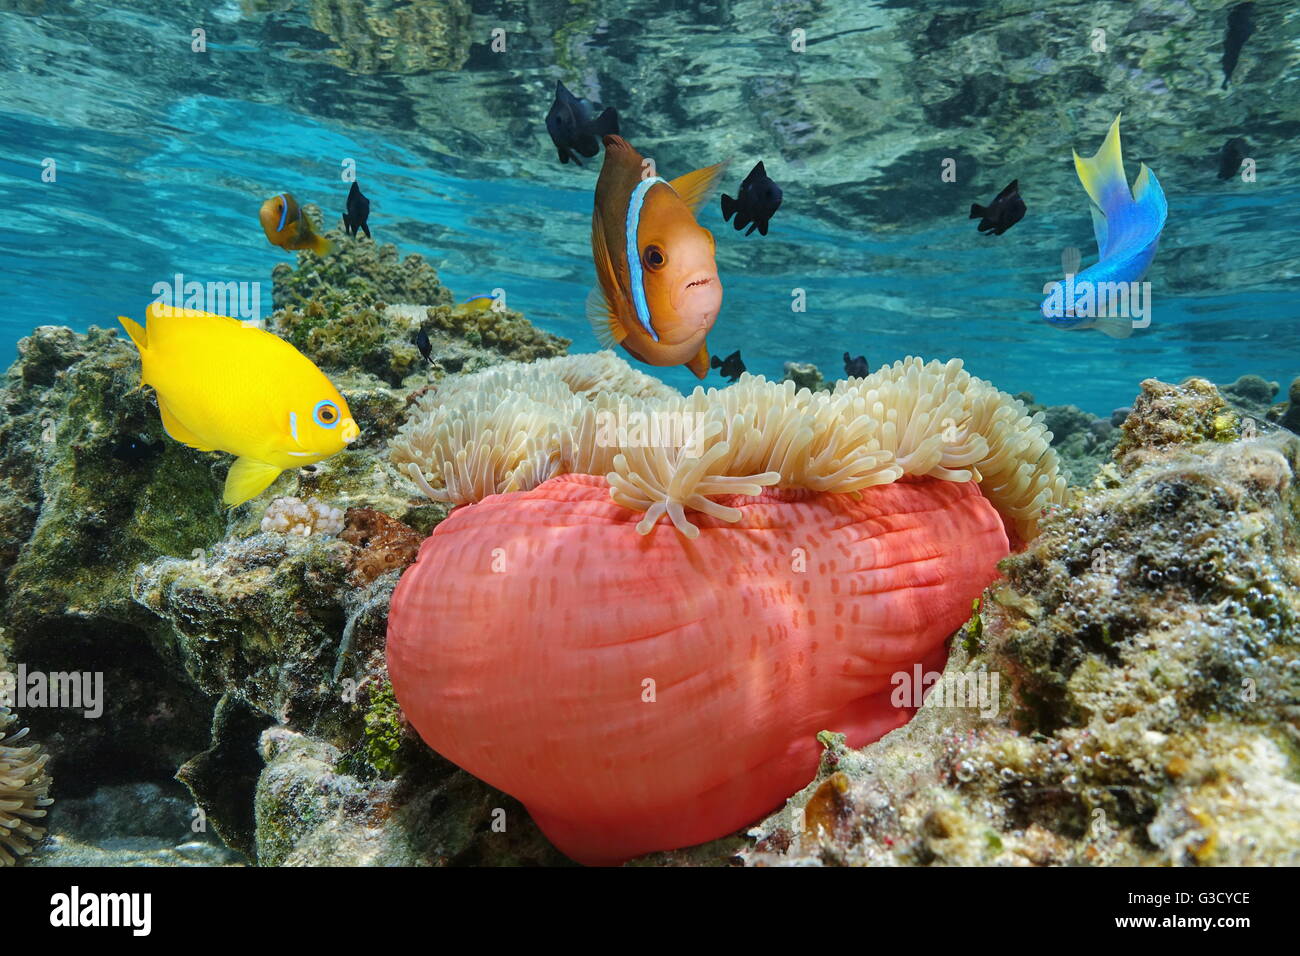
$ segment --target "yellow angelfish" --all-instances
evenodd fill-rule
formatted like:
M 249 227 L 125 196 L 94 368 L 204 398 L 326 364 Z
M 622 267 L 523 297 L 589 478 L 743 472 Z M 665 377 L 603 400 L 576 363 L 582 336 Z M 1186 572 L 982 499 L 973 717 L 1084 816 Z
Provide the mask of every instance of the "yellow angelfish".
M 344 399 L 318 367 L 282 338 L 224 316 L 152 303 L 147 310 L 145 328 L 126 316 L 118 318 L 141 353 L 141 382 L 155 389 L 165 431 L 174 439 L 202 451 L 221 450 L 238 456 L 227 475 L 222 500 L 232 508 L 258 495 L 284 470 L 320 461 L 340 451 L 361 434 Z

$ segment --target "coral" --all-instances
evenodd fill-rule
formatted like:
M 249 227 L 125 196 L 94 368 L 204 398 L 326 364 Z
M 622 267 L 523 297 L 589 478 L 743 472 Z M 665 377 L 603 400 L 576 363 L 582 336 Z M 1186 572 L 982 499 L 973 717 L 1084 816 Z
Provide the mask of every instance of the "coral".
M 1227 442 L 1238 438 L 1238 419 L 1213 384 L 1204 379 L 1193 377 L 1176 386 L 1153 379 L 1144 380 L 1132 411 L 1125 419 L 1120 440 L 1114 451 L 1114 456 L 1122 471 L 1130 471 L 1144 463 L 1157 459 L 1170 448 L 1202 441 Z
M 313 300 L 301 309 L 291 306 L 272 314 L 272 328 L 291 342 L 321 368 L 356 369 L 370 373 L 391 385 L 396 385 L 423 365 L 423 359 L 413 343 L 414 334 L 407 312 L 399 307 L 353 303 L 340 307 L 332 313 L 318 300 Z
M 720 494 L 755 494 L 762 485 L 848 493 L 908 476 L 932 476 L 954 481 L 976 481 L 1022 540 L 1032 537 L 1042 508 L 1062 500 L 1066 486 L 1041 417 L 1030 418 L 1021 403 L 963 371 L 958 359 L 945 364 L 909 358 L 860 379 L 839 381 L 832 391 L 815 393 L 748 375 L 724 390 L 698 388 L 690 395 L 638 400 L 603 391 L 582 402 L 546 374 L 481 379 L 475 391 L 437 392 L 419 402 L 392 445 L 392 456 L 430 498 L 457 503 L 475 502 L 491 494 L 527 489 L 562 473 L 608 474 L 614 501 L 647 514 L 636 529 L 645 535 L 664 514 L 688 537 L 697 533 L 685 509 L 734 520 L 735 512 L 710 500 Z M 665 440 L 625 426 L 634 417 L 676 431 Z
M 415 530 L 384 513 L 371 508 L 351 508 L 346 514 L 346 528 L 340 536 L 356 549 L 350 563 L 350 575 L 353 582 L 361 586 L 368 585 L 384 574 L 405 569 L 415 560 L 422 538 Z
M 815 364 L 787 361 L 784 366 L 783 381 L 792 381 L 798 389 L 806 388 L 813 392 L 829 388 L 820 370 Z
M 351 369 L 366 372 L 393 386 L 426 369 L 445 373 L 484 367 L 505 359 L 526 360 L 563 354 L 569 341 L 537 329 L 520 313 L 507 309 L 483 309 L 451 305 L 451 293 L 441 284 L 434 269 L 416 254 L 399 263 L 396 248 L 356 240 L 331 232 L 334 248 L 324 257 L 300 256 L 297 268 L 282 263 L 273 271 L 275 311 L 268 324 L 324 370 Z M 415 344 L 421 331 L 428 337 L 430 348 L 428 363 Z
M 275 499 L 268 505 L 260 524 L 261 531 L 306 537 L 314 534 L 327 535 L 337 535 L 344 529 L 344 512 L 323 503 L 313 497 L 304 501 L 296 497 L 281 497 Z
M 399 261 L 396 246 L 347 237 L 338 230 L 331 230 L 328 235 L 334 246 L 325 257 L 299 253 L 296 267 L 282 262 L 272 271 L 274 307 L 278 310 L 292 307 L 304 309 L 315 301 L 324 309 L 314 318 L 320 325 L 334 318 L 343 310 L 386 303 L 411 303 L 428 306 L 452 303 L 451 293 L 439 280 L 436 270 L 418 255 L 412 254 Z
M 713 838 L 752 821 L 777 804 L 817 767 L 816 731 L 830 725 L 862 744 L 907 720 L 912 705 L 891 700 L 891 677 L 915 665 L 941 666 L 946 638 L 963 620 L 1009 546 L 1001 518 L 973 483 L 916 477 L 865 488 L 860 495 L 755 488 L 753 497 L 724 497 L 721 516 L 701 515 L 699 537 L 689 540 L 665 529 L 644 539 L 628 533 L 632 518 L 611 500 L 604 478 L 564 474 L 528 492 L 497 495 L 456 511 L 437 527 L 392 596 L 387 647 L 389 674 L 402 709 L 430 747 L 521 800 L 555 845 L 580 862 L 605 862 Z
M 493 308 L 479 309 L 464 305 L 452 306 L 433 306 L 427 310 L 427 321 L 420 324 L 432 342 L 449 339 L 465 341 L 473 346 L 492 351 L 512 360 L 525 362 L 562 355 L 571 341 L 537 329 L 520 313 L 514 310 Z
M 0 866 L 14 866 L 20 857 L 26 856 L 45 836 L 45 829 L 32 822 L 43 818 L 53 801 L 48 797 L 51 781 L 44 769 L 48 759 L 38 744 L 18 745 L 27 735 L 27 729 L 10 730 L 17 721 L 8 708 L 0 706 Z

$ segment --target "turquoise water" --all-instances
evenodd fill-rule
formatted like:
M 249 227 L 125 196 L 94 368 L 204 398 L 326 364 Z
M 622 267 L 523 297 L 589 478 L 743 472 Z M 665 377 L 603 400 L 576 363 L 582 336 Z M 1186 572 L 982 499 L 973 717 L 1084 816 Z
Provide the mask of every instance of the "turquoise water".
M 335 225 L 347 192 L 340 164 L 355 159 L 376 239 L 428 257 L 460 298 L 498 288 L 538 326 L 574 339 L 574 352 L 598 348 L 582 316 L 591 281 L 589 213 L 599 159 L 582 169 L 559 165 L 543 124 L 555 80 L 621 110 L 624 134 L 671 176 L 731 156 L 728 193 L 759 158 L 786 194 L 768 237 L 744 237 L 723 223 L 715 198 L 700 215 L 716 235 L 725 306 L 708 343 L 716 356 L 739 348 L 750 370 L 779 378 L 785 361 L 812 361 L 835 378 L 844 352 L 865 353 L 873 366 L 908 355 L 963 358 L 971 370 L 1008 390 L 1104 413 L 1131 400 L 1141 379 L 1203 375 L 1221 383 L 1252 372 L 1284 383 L 1300 373 L 1297 309 L 1300 219 L 1296 134 L 1300 126 L 1300 15 L 1292 5 L 1263 3 L 1231 85 L 1221 88 L 1225 3 L 1079 3 L 1042 10 L 1030 4 L 652 3 L 145 2 L 0 2 L 0 180 L 5 210 L 0 235 L 0 365 L 36 324 L 112 325 L 117 314 L 140 315 L 161 280 L 261 282 L 262 313 L 271 310 L 270 270 L 291 255 L 268 245 L 256 219 L 261 200 L 285 189 L 321 206 Z M 1085 195 L 1072 170 L 1071 147 L 1090 155 L 1121 110 L 1130 177 L 1144 160 L 1160 175 L 1171 212 L 1152 270 L 1153 324 L 1123 341 L 1050 329 L 1037 314 L 1043 285 L 1060 276 L 1062 249 L 1079 247 L 1085 266 L 1096 257 Z M 979 236 L 966 213 L 1018 176 L 1029 214 L 1001 238 Z M 1250 141 L 1258 181 L 1219 181 L 1217 150 L 1235 135 Z M 657 373 L 684 389 L 695 381 L 686 370 Z M 808 312 L 791 313 L 792 289 L 807 290 Z M 207 52 L 191 52 L 193 28 L 207 30 Z M 802 54 L 789 50 L 793 28 L 812 40 Z M 942 159 L 956 160 L 957 182 L 941 181 Z M 1107 30 L 1107 52 L 1088 47 L 1096 28 Z M 43 159 L 56 161 L 57 181 L 41 181 Z M 505 30 L 506 52 L 491 51 L 494 29 Z

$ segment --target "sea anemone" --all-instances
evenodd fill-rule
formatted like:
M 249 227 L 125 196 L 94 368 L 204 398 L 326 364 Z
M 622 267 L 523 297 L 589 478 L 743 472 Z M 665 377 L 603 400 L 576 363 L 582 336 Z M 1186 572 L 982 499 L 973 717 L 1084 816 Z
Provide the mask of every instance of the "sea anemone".
M 0 866 L 13 866 L 45 837 L 45 829 L 30 822 L 45 817 L 47 808 L 53 801 L 47 796 L 51 782 L 44 769 L 48 759 L 39 745 L 17 746 L 27 733 L 26 727 L 10 735 L 8 730 L 17 720 L 7 708 L 0 707 Z
M 664 515 L 688 538 L 697 532 L 687 510 L 734 520 L 712 500 L 718 495 L 753 494 L 763 486 L 846 493 L 912 476 L 976 482 L 1020 541 L 1033 537 L 1042 509 L 1064 499 L 1065 484 L 1040 413 L 1030 417 L 1023 404 L 963 370 L 960 359 L 943 363 L 907 358 L 863 378 L 841 380 L 832 391 L 816 392 L 746 374 L 733 386 L 681 396 L 607 352 L 495 368 L 442 386 L 423 397 L 391 444 L 391 457 L 429 498 L 456 504 L 473 503 L 493 494 L 530 490 L 557 474 L 607 474 L 614 501 L 646 515 L 636 527 L 644 535 Z
M 860 747 L 907 721 L 918 697 L 890 695 L 900 682 L 943 667 L 947 642 L 1014 544 L 1033 536 L 1041 510 L 1065 494 L 1047 430 L 1020 403 L 950 364 L 907 360 L 818 394 L 746 375 L 732 387 L 670 396 L 576 389 L 554 371 L 517 368 L 440 390 L 414 411 L 392 454 L 428 496 L 460 505 L 428 538 L 392 596 L 387 653 L 393 688 L 408 719 L 431 746 L 475 775 L 521 799 L 556 846 L 583 863 L 607 863 L 722 836 L 757 819 L 806 782 L 819 761 L 818 731 L 836 730 Z

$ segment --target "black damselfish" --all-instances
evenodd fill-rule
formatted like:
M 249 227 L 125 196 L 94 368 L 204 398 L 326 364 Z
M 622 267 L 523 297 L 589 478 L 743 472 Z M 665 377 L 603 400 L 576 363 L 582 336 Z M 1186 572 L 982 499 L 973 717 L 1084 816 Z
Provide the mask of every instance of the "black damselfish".
M 720 371 L 721 376 L 735 383 L 747 369 L 740 355 L 740 351 L 736 350 L 723 359 L 719 359 L 716 355 L 711 358 L 711 367 Z
M 1233 178 L 1240 170 L 1244 159 L 1248 156 L 1250 147 L 1246 140 L 1238 137 L 1228 140 L 1224 145 L 1220 153 L 1218 179 L 1227 180 Z
M 969 219 L 981 218 L 977 231 L 983 234 L 1001 235 L 1022 219 L 1026 211 L 1026 206 L 1018 191 L 1018 180 L 1013 180 L 987 207 L 972 203 Z
M 845 374 L 849 377 L 859 378 L 864 377 L 870 374 L 870 368 L 866 357 L 862 355 L 855 357 L 851 357 L 849 352 L 846 351 L 843 356 Z
M 1241 51 L 1246 41 L 1254 32 L 1253 16 L 1255 4 L 1251 2 L 1243 2 L 1233 7 L 1229 13 L 1225 32 L 1223 60 L 1222 61 L 1224 76 L 1222 87 L 1226 88 L 1239 60 Z
M 426 362 L 430 361 L 432 349 L 432 345 L 425 329 L 421 327 L 414 339 L 414 343 L 420 353 Z
M 765 172 L 764 164 L 760 160 L 741 184 L 737 199 L 724 194 L 721 198 L 721 207 L 724 221 L 729 221 L 735 213 L 734 227 L 738 232 L 748 226 L 747 236 L 757 228 L 761 235 L 767 235 L 769 222 L 780 206 L 783 198 L 782 190 Z
M 573 162 L 582 167 L 579 156 L 592 157 L 599 153 L 601 139 L 606 136 L 620 133 L 618 114 L 612 106 L 596 115 L 601 108 L 599 104 L 575 97 L 561 82 L 557 81 L 554 101 L 546 117 L 546 126 L 558 153 L 561 163 Z
M 347 197 L 346 208 L 343 219 L 346 232 L 352 236 L 356 236 L 358 230 L 363 231 L 368 238 L 372 238 L 368 225 L 370 202 L 361 192 L 357 182 L 353 181 Z

